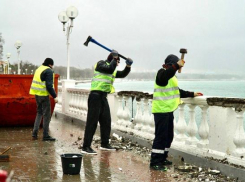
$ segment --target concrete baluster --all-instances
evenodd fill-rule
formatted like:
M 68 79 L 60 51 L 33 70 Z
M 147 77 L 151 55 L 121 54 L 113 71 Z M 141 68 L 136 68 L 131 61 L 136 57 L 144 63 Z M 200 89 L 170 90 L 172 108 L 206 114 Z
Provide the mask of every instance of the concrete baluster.
M 144 137 L 145 137 L 145 134 L 147 123 L 145 119 L 146 119 L 148 115 L 147 114 L 148 105 L 147 107 L 148 103 L 148 99 L 144 98 L 142 98 L 143 106 L 143 110 L 141 118 L 141 128 L 139 132 L 139 136 Z
M 80 115 L 81 109 L 81 104 L 80 106 L 81 100 L 81 92 L 79 91 L 77 91 L 78 96 L 77 100 L 78 98 L 77 105 L 77 115 Z
M 74 108 L 74 113 L 77 114 L 78 114 L 79 109 L 78 108 L 79 102 L 78 104 L 79 100 L 79 96 L 78 91 L 75 91 L 75 95 Z
M 179 112 L 179 115 L 178 122 L 177 122 L 175 127 L 178 134 L 177 135 L 175 138 L 176 141 L 179 142 L 185 142 L 185 141 L 187 138 L 186 134 L 187 126 L 184 115 L 184 110 L 185 104 L 181 104 L 181 106 L 180 104 L 178 108 Z
M 153 140 L 155 136 L 155 125 L 154 116 L 150 111 L 151 115 L 150 113 L 149 127 L 150 125 L 149 133 L 150 139 Z M 151 111 L 152 105 L 152 99 L 149 99 L 150 102 L 148 103 L 150 104 L 149 107 Z
M 200 140 L 197 145 L 199 149 L 200 148 L 207 148 L 209 143 L 208 136 L 209 138 L 209 126 L 207 120 L 207 112 L 208 106 L 200 106 L 200 107 L 202 110 L 202 118 L 199 128 L 198 132 L 200 137 Z
M 76 91 L 73 90 L 72 93 L 73 97 L 72 102 L 72 113 L 76 114 L 75 113 L 75 109 L 76 95 Z
M 151 120 L 149 112 L 149 105 L 150 107 L 149 103 L 149 99 L 145 98 L 144 103 L 144 112 L 143 116 L 144 120 L 144 126 L 142 128 L 143 135 L 142 137 L 149 139 L 150 137 L 149 133 L 150 127 L 150 121 L 151 123 L 150 118 Z
M 133 132 L 136 133 L 137 132 L 137 128 L 139 124 L 140 118 L 139 119 L 139 114 L 141 107 L 140 103 L 141 105 L 140 100 L 139 102 L 136 98 L 136 112 L 133 123 L 134 123 L 134 125 Z
M 139 136 L 140 136 L 142 126 L 143 126 L 142 124 L 143 120 L 142 105 L 142 99 L 139 99 L 138 103 L 137 114 L 137 118 L 136 120 L 137 122 L 134 128 L 135 130 L 135 134 Z
M 72 93 L 68 92 L 68 88 L 72 88 L 75 87 L 75 80 L 63 80 L 62 83 L 62 113 L 68 114 L 69 112 L 69 108 L 71 94 Z
M 73 103 L 74 95 L 72 91 L 70 90 L 67 92 L 70 94 L 69 107 L 69 112 L 72 113 L 73 112 L 73 108 L 71 107 L 73 107 Z
M 244 115 L 245 110 L 238 112 L 236 112 L 236 129 L 234 135 L 233 141 L 236 147 L 236 148 L 232 154 L 233 156 L 237 157 L 241 157 L 243 156 L 244 158 L 245 152 L 245 140 L 244 125 L 244 121 L 243 123 L 244 118 L 243 113 Z
M 117 117 L 118 118 L 116 123 L 115 126 L 116 129 L 120 129 L 123 121 L 122 119 L 123 109 L 122 100 L 122 96 L 117 96 L 118 100 L 119 108 L 118 106 Z
M 127 127 L 129 123 L 128 119 L 129 121 L 129 115 L 128 117 L 129 113 L 128 106 L 127 107 L 128 103 L 127 105 L 128 99 L 128 97 L 127 96 L 123 96 L 124 103 L 124 107 L 122 117 L 123 122 L 121 126 L 122 126 L 121 129 L 123 131 L 127 131 Z
M 58 90 L 58 103 L 56 103 L 55 107 L 58 108 L 62 108 L 62 87 L 59 87 Z
M 131 97 L 126 97 L 125 95 L 125 108 L 124 106 L 125 115 L 124 120 L 125 118 L 126 130 L 128 132 L 132 132 L 133 126 L 131 114 L 129 107 L 129 99 L 131 99 Z
M 84 117 L 86 118 L 87 117 L 88 107 L 88 102 L 89 92 L 85 92 L 84 97 Z
M 84 91 L 82 94 L 81 108 L 82 111 L 81 112 L 83 117 L 86 113 L 86 103 L 87 105 L 86 100 L 86 94 Z
M 188 137 L 185 143 L 188 145 L 196 145 L 198 141 L 196 137 L 197 132 L 198 130 L 197 125 L 195 119 L 195 109 L 196 105 L 188 104 L 189 110 L 190 119 L 188 124 L 187 129 Z

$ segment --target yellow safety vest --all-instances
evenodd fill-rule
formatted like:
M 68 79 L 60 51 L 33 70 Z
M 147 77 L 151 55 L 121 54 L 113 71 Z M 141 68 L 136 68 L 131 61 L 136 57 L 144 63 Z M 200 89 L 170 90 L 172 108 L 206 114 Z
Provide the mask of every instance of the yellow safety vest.
M 155 83 L 153 96 L 152 107 L 152 113 L 163 113 L 172 112 L 177 109 L 178 106 L 181 102 L 180 98 L 180 94 L 178 86 L 178 81 L 176 77 L 174 76 L 169 80 L 167 85 L 165 86 L 160 86 L 156 84 L 156 80 Z
M 115 88 L 113 87 L 114 79 L 115 81 L 116 71 L 117 73 L 116 69 L 113 73 L 114 74 L 107 74 L 96 71 L 97 64 L 96 63 L 94 70 L 94 75 L 92 79 L 91 86 L 91 91 L 98 90 L 96 91 L 101 91 L 109 93 L 113 93 L 115 92 Z M 110 64 L 106 62 L 107 66 L 108 65 Z
M 41 74 L 44 70 L 48 69 L 52 69 L 51 68 L 47 66 L 43 66 L 43 65 L 39 67 L 35 72 L 31 86 L 29 93 L 29 94 L 33 95 L 44 96 L 48 96 L 49 94 L 49 93 L 46 88 L 46 82 L 41 80 Z M 54 79 L 54 76 L 53 77 Z M 54 85 L 53 86 L 54 88 Z

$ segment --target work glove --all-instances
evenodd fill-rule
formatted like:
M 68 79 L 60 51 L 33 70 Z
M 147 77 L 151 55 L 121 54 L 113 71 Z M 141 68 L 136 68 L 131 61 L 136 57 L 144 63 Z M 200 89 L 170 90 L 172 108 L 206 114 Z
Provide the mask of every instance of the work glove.
M 200 92 L 195 92 L 194 95 L 194 97 L 198 96 L 202 96 L 204 95 Z
M 133 60 L 131 58 L 127 58 L 126 63 L 129 67 L 130 66 L 133 64 Z
M 58 103 L 58 98 L 56 98 L 58 97 L 54 98 L 54 102 L 57 103 Z
M 118 52 L 116 50 L 112 50 L 111 53 L 113 57 L 113 59 L 116 59 L 117 61 L 118 57 Z

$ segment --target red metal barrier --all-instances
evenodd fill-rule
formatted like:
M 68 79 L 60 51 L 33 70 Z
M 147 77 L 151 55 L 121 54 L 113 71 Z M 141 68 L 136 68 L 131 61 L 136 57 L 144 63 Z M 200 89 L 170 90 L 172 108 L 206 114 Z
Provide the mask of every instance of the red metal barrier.
M 36 112 L 36 105 L 35 96 L 29 94 L 29 92 L 33 77 L 33 75 L 9 75 L 0 75 L 0 126 L 33 126 L 35 120 Z M 56 93 L 58 94 L 58 81 L 59 75 L 56 74 L 54 84 Z M 54 100 L 50 96 L 51 106 L 51 112 L 52 114 L 55 106 Z

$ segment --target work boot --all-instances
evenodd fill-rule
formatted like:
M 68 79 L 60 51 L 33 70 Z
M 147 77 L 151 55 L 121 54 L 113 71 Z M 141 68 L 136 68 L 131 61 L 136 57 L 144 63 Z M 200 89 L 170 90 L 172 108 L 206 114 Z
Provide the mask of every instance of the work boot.
M 56 139 L 50 136 L 46 136 L 48 137 L 43 137 L 43 141 L 55 141 Z
M 90 147 L 82 147 L 81 153 L 85 154 L 96 155 L 97 153 Z
M 38 138 L 38 136 L 36 135 L 32 135 L 32 140 L 37 140 Z
M 34 131 L 34 129 L 32 133 L 32 138 L 33 140 L 37 140 L 38 139 L 37 135 L 38 131 Z
M 169 169 L 165 166 L 163 165 L 150 165 L 150 169 L 155 170 L 162 171 L 166 171 Z
M 166 159 L 165 159 L 163 163 L 163 165 L 172 165 L 172 162 Z
M 109 144 L 105 145 L 101 145 L 100 150 L 105 150 L 112 151 L 116 151 L 116 149 L 114 148 Z

